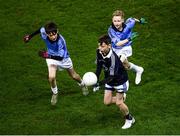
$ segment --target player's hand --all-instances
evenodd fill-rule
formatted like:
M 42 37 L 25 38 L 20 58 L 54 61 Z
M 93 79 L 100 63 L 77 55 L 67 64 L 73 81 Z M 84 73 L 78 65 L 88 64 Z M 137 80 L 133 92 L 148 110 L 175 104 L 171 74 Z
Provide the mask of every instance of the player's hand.
M 93 92 L 99 91 L 100 87 L 98 85 L 97 87 L 93 87 Z
M 32 37 L 29 35 L 25 35 L 23 38 L 23 39 L 25 43 L 29 42 Z
M 146 18 L 140 18 L 139 20 L 140 22 L 138 23 L 143 24 L 149 23 L 144 19 Z
M 48 58 L 49 56 L 47 51 L 44 51 L 42 50 L 38 52 L 38 55 L 43 58 Z
M 94 85 L 93 88 L 93 92 L 99 91 L 100 87 L 98 83 Z
M 127 38 L 131 41 L 134 40 L 139 34 L 137 32 L 133 32 L 130 37 L 131 38 Z

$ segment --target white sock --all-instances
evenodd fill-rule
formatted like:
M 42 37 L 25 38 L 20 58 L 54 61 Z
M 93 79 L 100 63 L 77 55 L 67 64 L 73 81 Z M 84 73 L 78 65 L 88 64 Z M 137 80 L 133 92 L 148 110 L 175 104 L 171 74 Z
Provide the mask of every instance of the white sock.
M 51 89 L 53 93 L 53 94 L 57 94 L 58 93 L 58 89 L 57 86 L 53 88 L 51 86 Z
M 136 65 L 130 62 L 129 61 L 130 67 L 130 69 L 134 71 L 134 72 L 138 72 L 139 70 L 139 66 Z

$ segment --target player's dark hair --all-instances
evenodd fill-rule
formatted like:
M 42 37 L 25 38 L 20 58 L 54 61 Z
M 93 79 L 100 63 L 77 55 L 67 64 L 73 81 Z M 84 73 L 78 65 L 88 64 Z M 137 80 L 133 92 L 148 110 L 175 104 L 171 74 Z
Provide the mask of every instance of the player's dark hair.
M 53 33 L 57 33 L 57 26 L 54 22 L 50 22 L 45 25 L 45 30 L 47 34 L 51 33 L 55 32 Z
M 111 44 L 111 40 L 109 36 L 106 34 L 101 36 L 100 36 L 98 40 L 98 44 L 99 42 L 101 46 L 103 42 L 104 43 L 108 45 Z

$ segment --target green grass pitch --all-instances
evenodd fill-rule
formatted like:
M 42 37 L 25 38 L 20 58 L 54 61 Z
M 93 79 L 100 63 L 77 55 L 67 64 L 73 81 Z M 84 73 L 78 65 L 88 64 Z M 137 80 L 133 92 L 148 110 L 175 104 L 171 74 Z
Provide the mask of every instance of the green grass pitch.
M 179 17 L 180 13 L 180 0 L 17 0 L 0 0 L 0 69 L 0 134 L 14 134 L 18 135 L 22 134 L 26 135 L 30 134 L 77 135 L 143 135 L 175 135 L 180 134 L 180 89 L 179 85 L 180 81 L 180 50 L 179 46 L 180 40 L 180 21 Z M 25 34 L 30 33 L 51 20 L 58 24 L 60 33 L 65 37 L 68 49 L 76 70 L 81 76 L 88 71 L 95 71 L 95 66 L 94 62 L 97 45 L 97 39 L 101 34 L 105 34 L 111 22 L 111 18 L 112 12 L 117 9 L 122 9 L 125 13 L 125 17 L 143 17 L 147 19 L 148 25 L 142 25 L 136 24 L 134 31 L 138 32 L 139 36 L 135 41 L 133 45 L 133 55 L 129 60 L 143 66 L 145 70 L 143 75 L 141 84 L 137 87 L 134 83 L 135 74 L 129 70 L 130 89 L 127 94 L 127 103 L 131 112 L 136 119 L 136 124 L 131 128 L 127 130 L 122 130 L 121 127 L 124 122 L 123 117 L 119 110 L 115 105 L 107 107 L 103 104 L 103 89 L 96 93 L 91 92 L 87 97 L 82 96 L 81 90 L 75 81 L 71 80 L 66 71 L 58 72 L 57 77 L 57 81 L 58 85 L 61 90 L 58 103 L 54 108 L 50 104 L 51 94 L 49 85 L 47 81 L 47 68 L 45 60 L 38 57 L 37 52 L 46 47 L 40 37 L 36 36 L 30 43 L 24 44 L 22 38 Z

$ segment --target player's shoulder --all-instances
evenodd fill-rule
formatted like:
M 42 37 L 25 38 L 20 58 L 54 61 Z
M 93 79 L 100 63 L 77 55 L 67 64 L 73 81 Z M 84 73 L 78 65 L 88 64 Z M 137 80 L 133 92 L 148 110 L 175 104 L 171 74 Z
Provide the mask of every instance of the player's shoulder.
M 61 34 L 58 33 L 58 40 L 56 42 L 59 46 L 63 46 L 61 45 L 66 46 L 66 42 L 64 38 Z
M 112 29 L 112 25 L 111 24 L 108 28 L 109 29 L 107 30 Z
M 110 32 L 114 31 L 114 30 L 112 25 L 111 24 L 108 28 L 108 32 Z
M 44 27 L 41 27 L 40 30 L 41 35 L 42 39 L 45 39 L 43 40 L 47 39 L 47 35 Z
M 100 51 L 97 47 L 96 52 L 97 56 L 101 55 L 100 52 Z
M 66 42 L 65 41 L 64 37 L 60 34 L 58 34 L 59 38 L 59 42 L 60 41 Z
M 40 30 L 41 33 L 46 33 L 45 30 L 45 28 L 43 27 L 41 27 Z
M 126 25 L 130 23 L 134 23 L 135 21 L 136 20 L 132 17 L 128 18 L 127 18 L 125 22 Z
M 59 37 L 64 40 L 65 40 L 64 36 L 63 35 L 59 33 Z
M 97 57 L 97 59 L 102 59 L 103 58 L 101 52 L 100 54 L 100 50 L 98 48 L 96 51 Z

